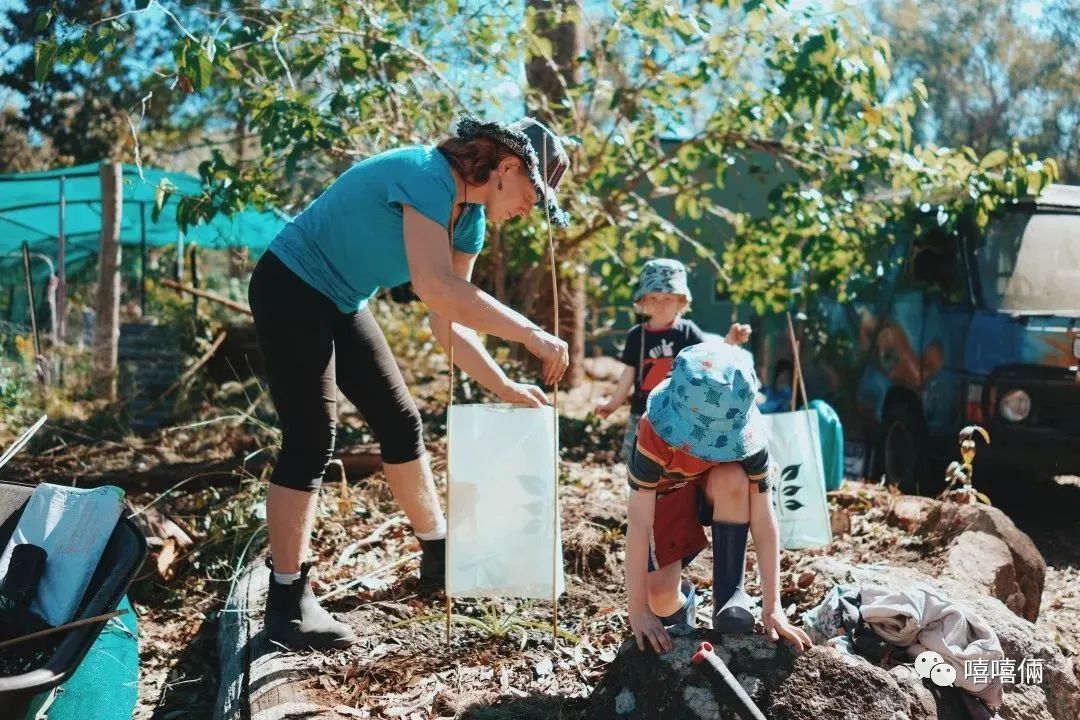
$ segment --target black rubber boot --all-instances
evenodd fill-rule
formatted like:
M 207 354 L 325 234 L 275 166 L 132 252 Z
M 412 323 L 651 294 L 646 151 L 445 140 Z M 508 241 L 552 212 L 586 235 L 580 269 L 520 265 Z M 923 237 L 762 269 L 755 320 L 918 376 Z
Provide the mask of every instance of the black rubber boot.
M 296 650 L 306 649 L 343 648 L 354 644 L 358 639 L 350 626 L 338 620 L 319 604 L 312 590 L 308 576 L 312 563 L 302 563 L 300 578 L 289 584 L 281 584 L 274 580 L 272 566 L 266 606 L 265 627 L 269 639 Z
M 744 591 L 745 560 L 749 523 L 730 523 L 713 521 L 712 525 L 713 543 L 713 627 L 717 632 L 743 634 L 753 632 L 755 620 L 751 610 L 753 602 Z
M 446 581 L 446 538 L 435 540 L 419 540 L 422 551 L 420 570 L 420 582 L 421 586 L 432 589 L 444 589 Z
M 682 580 L 681 585 L 681 592 L 686 598 L 684 605 L 680 610 L 670 615 L 659 618 L 663 626 L 668 627 L 679 625 L 686 626 L 693 629 L 696 625 L 696 611 L 697 607 L 695 586 L 689 580 Z

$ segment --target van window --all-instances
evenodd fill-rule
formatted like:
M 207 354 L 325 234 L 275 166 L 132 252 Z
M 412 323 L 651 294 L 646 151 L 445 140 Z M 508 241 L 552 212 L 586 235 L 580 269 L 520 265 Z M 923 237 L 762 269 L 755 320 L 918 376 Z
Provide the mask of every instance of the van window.
M 1080 214 L 1019 211 L 1009 213 L 993 221 L 987 228 L 983 241 L 975 252 L 983 304 L 989 309 L 1019 314 L 1080 316 Z
M 955 235 L 938 231 L 932 231 L 913 244 L 909 264 L 909 278 L 912 285 L 925 291 L 939 296 L 948 302 L 962 302 L 965 296 L 966 283 L 958 252 L 958 240 Z

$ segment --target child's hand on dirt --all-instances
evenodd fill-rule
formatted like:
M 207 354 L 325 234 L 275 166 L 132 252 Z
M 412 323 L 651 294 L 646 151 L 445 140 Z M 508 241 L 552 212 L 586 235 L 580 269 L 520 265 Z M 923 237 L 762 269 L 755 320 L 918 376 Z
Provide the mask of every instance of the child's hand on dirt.
M 752 330 L 750 326 L 746 324 L 735 323 L 730 328 L 724 341 L 731 345 L 741 345 L 745 343 L 749 340 Z
M 764 635 L 772 642 L 776 642 L 781 638 L 789 645 L 800 652 L 810 648 L 812 643 L 807 634 L 801 629 L 791 624 L 781 609 L 777 608 L 769 612 L 763 612 Z
M 620 405 L 615 403 L 613 399 L 609 399 L 596 406 L 595 413 L 601 418 L 606 418 L 618 409 Z
M 629 620 L 639 651 L 645 651 L 644 641 L 647 639 L 652 648 L 656 653 L 661 654 L 668 652 L 674 647 L 669 634 L 655 614 L 646 607 L 643 611 L 629 611 Z

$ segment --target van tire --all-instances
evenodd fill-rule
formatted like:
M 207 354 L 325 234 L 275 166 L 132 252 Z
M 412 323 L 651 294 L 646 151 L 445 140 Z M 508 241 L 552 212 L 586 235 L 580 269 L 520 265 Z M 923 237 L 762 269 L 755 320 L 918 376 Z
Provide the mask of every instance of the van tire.
M 901 400 L 888 405 L 882 426 L 878 453 L 881 468 L 886 484 L 895 486 L 905 494 L 928 493 L 934 485 L 929 476 L 930 467 L 929 456 L 929 436 L 925 420 L 919 407 L 910 401 Z

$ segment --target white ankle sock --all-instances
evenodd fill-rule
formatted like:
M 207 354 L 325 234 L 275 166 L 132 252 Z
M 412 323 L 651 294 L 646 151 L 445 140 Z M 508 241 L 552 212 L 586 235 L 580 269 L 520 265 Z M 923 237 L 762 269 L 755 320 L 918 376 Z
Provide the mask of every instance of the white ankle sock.
M 437 525 L 431 531 L 423 533 L 414 531 L 416 536 L 418 539 L 428 541 L 441 540 L 446 538 L 447 528 L 445 518 L 441 517 L 440 518 Z
M 289 573 L 280 573 L 274 570 L 273 575 L 274 581 L 279 584 L 287 585 L 292 583 L 301 578 L 301 572 Z

